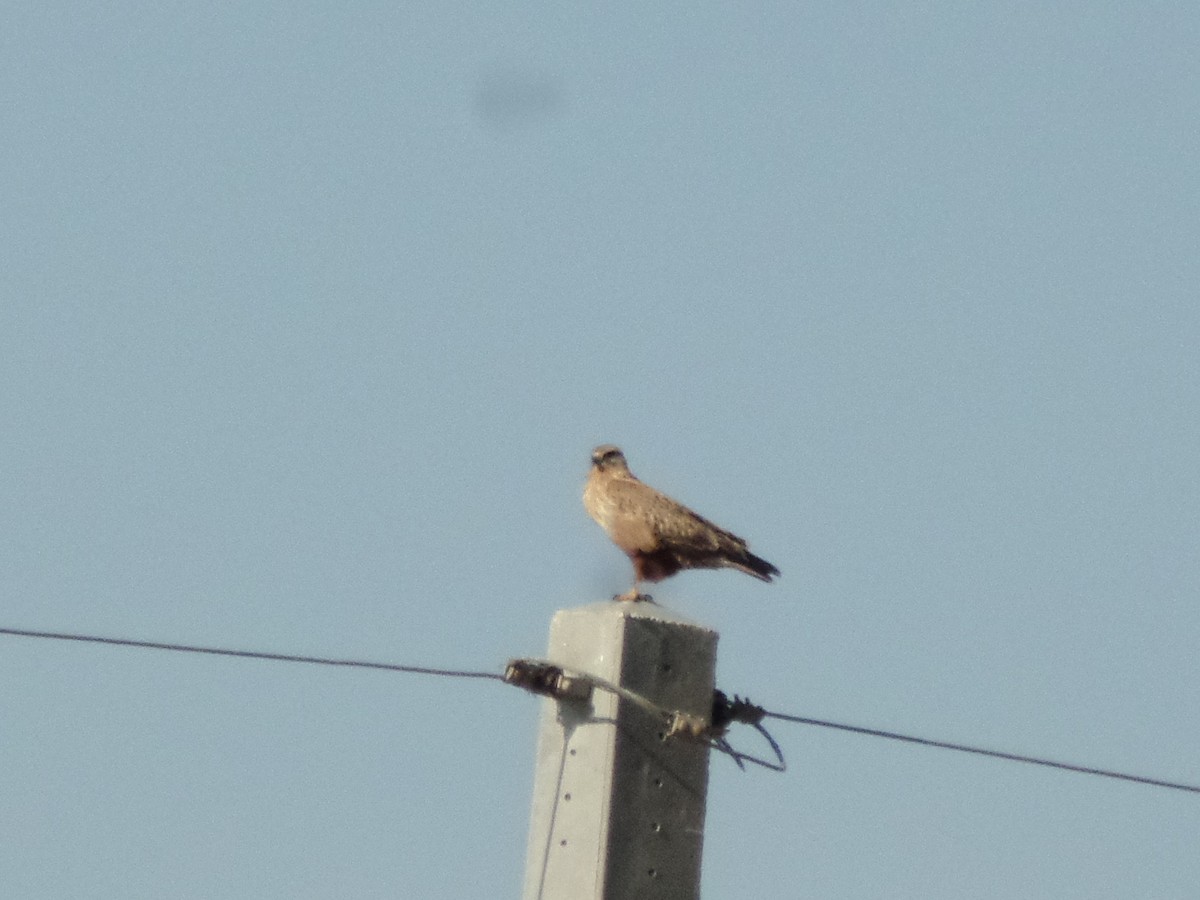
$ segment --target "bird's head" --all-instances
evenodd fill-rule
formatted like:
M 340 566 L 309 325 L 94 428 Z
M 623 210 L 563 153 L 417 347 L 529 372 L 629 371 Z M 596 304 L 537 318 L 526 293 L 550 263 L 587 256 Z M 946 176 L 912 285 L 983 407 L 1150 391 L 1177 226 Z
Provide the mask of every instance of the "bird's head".
M 615 472 L 619 471 L 628 472 L 628 466 L 624 455 L 620 448 L 614 445 L 605 444 L 597 447 L 593 450 L 591 458 L 593 468 L 605 472 Z

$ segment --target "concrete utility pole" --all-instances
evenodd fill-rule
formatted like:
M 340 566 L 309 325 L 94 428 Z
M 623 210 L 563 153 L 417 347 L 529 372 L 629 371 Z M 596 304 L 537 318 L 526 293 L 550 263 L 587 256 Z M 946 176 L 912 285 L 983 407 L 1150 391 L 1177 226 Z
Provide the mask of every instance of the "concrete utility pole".
M 541 719 L 523 900 L 698 900 L 708 771 L 709 748 L 702 743 L 666 735 L 666 723 L 642 707 L 599 689 L 587 700 L 546 700 Z M 605 602 L 557 612 L 551 624 L 549 660 L 574 671 L 598 676 L 668 709 L 709 719 L 712 710 L 717 634 L 650 603 Z

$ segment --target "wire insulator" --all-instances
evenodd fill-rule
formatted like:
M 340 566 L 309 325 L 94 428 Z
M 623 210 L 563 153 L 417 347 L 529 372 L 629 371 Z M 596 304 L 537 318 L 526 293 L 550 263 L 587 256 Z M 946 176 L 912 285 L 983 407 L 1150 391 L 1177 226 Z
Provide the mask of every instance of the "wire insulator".
M 515 659 L 508 662 L 503 679 L 506 683 L 521 687 L 533 693 L 561 700 L 588 700 L 592 692 L 592 685 L 587 679 L 571 675 L 565 672 L 561 666 L 542 661 L 527 659 Z

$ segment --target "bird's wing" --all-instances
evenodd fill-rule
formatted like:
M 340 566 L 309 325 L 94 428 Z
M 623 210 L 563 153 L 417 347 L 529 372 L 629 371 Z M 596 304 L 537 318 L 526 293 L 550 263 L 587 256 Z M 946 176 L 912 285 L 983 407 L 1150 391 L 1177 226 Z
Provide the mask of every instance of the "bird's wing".
M 618 518 L 620 531 L 635 547 L 628 547 L 619 539 L 617 543 L 628 551 L 632 549 L 648 552 L 667 547 L 679 550 L 711 553 L 735 548 L 745 551 L 745 541 L 721 528 L 669 497 L 641 482 L 623 481 L 610 484 L 619 512 Z

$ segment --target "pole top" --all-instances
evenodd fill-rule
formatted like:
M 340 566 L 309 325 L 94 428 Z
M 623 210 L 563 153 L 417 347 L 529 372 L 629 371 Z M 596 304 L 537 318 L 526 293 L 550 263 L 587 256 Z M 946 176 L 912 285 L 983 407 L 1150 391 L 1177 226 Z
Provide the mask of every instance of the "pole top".
M 619 601 L 607 600 L 594 602 L 574 607 L 560 609 L 555 615 L 556 620 L 561 616 L 592 616 L 608 621 L 615 621 L 621 619 L 633 619 L 653 621 L 692 628 L 715 635 L 714 630 L 663 606 L 653 602 L 639 601 Z

